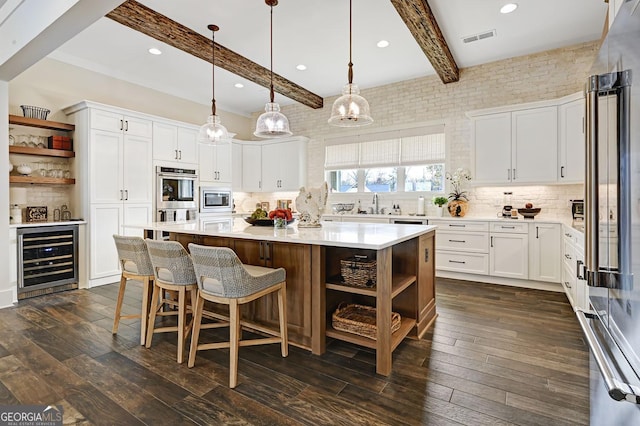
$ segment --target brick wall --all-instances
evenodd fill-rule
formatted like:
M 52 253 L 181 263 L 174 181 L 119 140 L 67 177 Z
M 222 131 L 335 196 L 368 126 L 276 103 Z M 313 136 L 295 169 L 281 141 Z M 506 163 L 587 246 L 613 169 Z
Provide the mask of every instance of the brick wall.
M 448 147 L 447 168 L 465 167 L 473 170 L 473 159 L 471 155 L 470 120 L 465 116 L 465 111 L 557 98 L 581 91 L 598 48 L 597 41 L 573 46 L 495 62 L 461 70 L 460 82 L 444 85 L 437 76 L 430 76 L 373 88 L 361 88 L 361 93 L 370 103 L 372 115 L 375 121 L 372 125 L 358 129 L 344 129 L 332 127 L 327 124 L 332 104 L 337 96 L 325 98 L 323 109 L 314 110 L 302 105 L 296 104 L 283 107 L 283 111 L 289 119 L 294 134 L 310 137 L 308 149 L 308 186 L 317 186 L 324 180 L 324 139 L 339 136 L 362 134 L 395 128 L 410 127 L 426 123 L 444 123 Z M 571 211 L 566 205 L 566 199 L 582 197 L 582 185 L 551 185 L 545 186 L 508 188 L 514 192 L 514 203 L 526 200 L 542 207 L 547 215 L 567 215 Z M 484 214 L 496 212 L 496 197 L 501 197 L 505 188 L 477 188 L 472 188 L 470 214 Z M 415 209 L 415 196 L 383 195 L 383 203 L 391 204 L 393 198 L 408 212 Z M 336 87 L 337 93 L 342 87 Z M 335 199 L 344 197 L 331 196 Z

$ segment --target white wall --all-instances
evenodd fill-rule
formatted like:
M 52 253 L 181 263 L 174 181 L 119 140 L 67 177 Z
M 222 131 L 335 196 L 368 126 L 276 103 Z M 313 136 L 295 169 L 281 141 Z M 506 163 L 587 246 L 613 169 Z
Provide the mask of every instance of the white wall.
M 583 90 L 587 75 L 598 48 L 597 41 L 462 69 L 459 82 L 444 85 L 436 75 L 373 88 L 361 88 L 361 93 L 369 101 L 374 124 L 358 129 L 344 129 L 332 127 L 327 124 L 334 97 L 324 99 L 324 109 L 315 110 L 299 104 L 286 106 L 282 109 L 289 119 L 293 133 L 309 137 L 308 154 L 308 186 L 318 186 L 324 179 L 324 138 L 378 131 L 391 127 L 414 126 L 418 123 L 444 123 L 447 142 L 447 169 L 465 167 L 473 170 L 470 122 L 465 115 L 465 111 L 557 98 Z M 570 198 L 581 198 L 583 185 L 556 185 L 540 187 L 519 187 L 515 189 L 514 200 L 526 200 L 543 206 L 543 212 L 552 215 L 565 213 L 570 215 L 570 207 L 562 208 Z M 495 199 L 502 194 L 505 188 L 472 188 L 469 215 L 495 213 Z M 415 195 L 412 200 L 400 200 L 401 207 L 407 212 L 415 208 Z M 382 194 L 382 203 L 388 205 L 399 196 Z M 363 204 L 370 203 L 370 196 L 362 197 Z

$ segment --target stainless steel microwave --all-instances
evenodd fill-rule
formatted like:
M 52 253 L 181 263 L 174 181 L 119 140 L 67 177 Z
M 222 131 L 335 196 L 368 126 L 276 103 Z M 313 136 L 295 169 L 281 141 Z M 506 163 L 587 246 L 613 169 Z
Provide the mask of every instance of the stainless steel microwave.
M 233 197 L 232 190 L 227 188 L 213 187 L 200 187 L 200 213 L 231 213 L 233 209 Z

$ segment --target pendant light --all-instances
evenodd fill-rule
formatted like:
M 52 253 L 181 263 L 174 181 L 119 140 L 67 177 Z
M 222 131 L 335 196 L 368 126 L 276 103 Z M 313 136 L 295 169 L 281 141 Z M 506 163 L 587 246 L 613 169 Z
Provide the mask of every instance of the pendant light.
M 212 24 L 208 25 L 208 29 L 212 31 L 212 101 L 211 114 L 208 118 L 207 123 L 202 126 L 201 127 L 198 134 L 198 142 L 202 143 L 211 144 L 225 143 L 229 142 L 230 136 L 226 128 L 220 123 L 220 119 L 216 112 L 215 89 L 215 32 L 219 30 L 219 26 Z
M 341 127 L 359 127 L 371 124 L 373 120 L 370 114 L 369 104 L 364 97 L 360 96 L 360 91 L 357 85 L 353 83 L 352 43 L 352 0 L 350 0 L 349 19 L 349 52 L 348 75 L 348 83 L 343 87 L 342 96 L 336 99 L 332 107 L 331 116 L 327 122 L 331 125 Z
M 270 13 L 270 42 L 271 58 L 270 81 L 270 102 L 266 103 L 265 108 L 265 112 L 259 116 L 256 125 L 255 136 L 263 138 L 275 138 L 293 135 L 289 128 L 289 122 L 286 116 L 280 112 L 280 108 L 279 104 L 274 102 L 273 73 L 273 7 L 278 4 L 278 0 L 265 0 L 265 3 L 271 8 Z

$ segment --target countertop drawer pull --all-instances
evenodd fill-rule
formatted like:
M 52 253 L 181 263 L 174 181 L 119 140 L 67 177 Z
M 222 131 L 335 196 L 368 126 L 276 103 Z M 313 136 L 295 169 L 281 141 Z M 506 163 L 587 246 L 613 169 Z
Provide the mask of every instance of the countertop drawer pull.
M 447 241 L 451 242 L 458 243 L 466 243 L 466 240 L 455 240 L 450 239 Z
M 568 233 L 563 234 L 567 237 L 571 237 L 571 235 L 572 234 Z
M 460 261 L 450 260 L 448 262 L 450 263 L 465 264 L 467 263 L 464 261 Z
M 566 287 L 570 289 L 571 287 L 572 286 L 568 283 L 570 282 L 565 281 L 564 283 Z
M 502 229 L 515 229 L 515 226 L 501 226 Z
M 464 224 L 450 224 L 447 226 L 452 227 L 466 227 L 466 225 Z
M 566 257 L 564 258 L 571 260 L 571 256 L 568 254 L 563 255 Z

